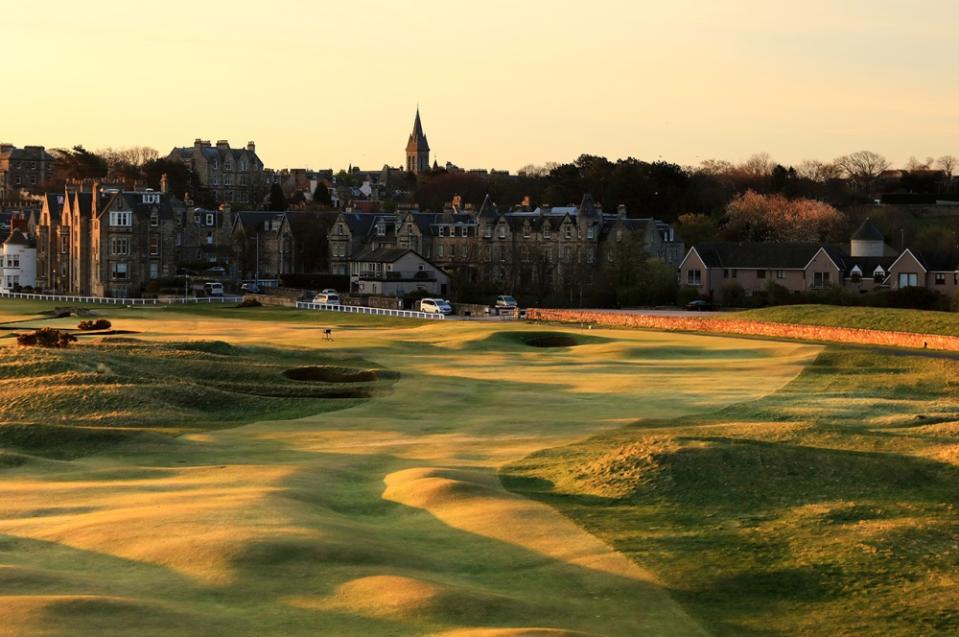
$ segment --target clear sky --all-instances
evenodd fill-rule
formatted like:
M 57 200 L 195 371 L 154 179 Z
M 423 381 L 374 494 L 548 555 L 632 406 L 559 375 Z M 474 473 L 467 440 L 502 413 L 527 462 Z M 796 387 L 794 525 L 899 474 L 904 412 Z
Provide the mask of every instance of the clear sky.
M 252 139 L 268 167 L 400 166 L 417 102 L 435 159 L 468 167 L 517 169 L 524 164 L 572 160 L 581 153 L 692 163 L 713 157 L 737 161 L 764 150 L 783 164 L 870 148 L 901 164 L 910 156 L 959 155 L 959 2 L 934 0 L 672 1 L 610 0 L 370 0 L 251 2 L 244 0 L 46 0 L 5 5 L 0 26 L 7 64 L 0 114 L 0 139 L 19 145 L 152 146 L 165 153 L 198 137 L 241 145 Z

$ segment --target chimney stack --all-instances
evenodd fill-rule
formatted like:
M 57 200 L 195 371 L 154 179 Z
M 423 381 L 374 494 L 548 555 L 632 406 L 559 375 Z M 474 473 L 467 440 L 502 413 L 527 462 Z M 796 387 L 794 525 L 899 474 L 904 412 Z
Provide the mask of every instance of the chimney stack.
M 219 149 L 229 149 L 229 145 L 228 140 L 218 140 L 216 143 L 216 147 Z
M 255 153 L 255 145 L 254 141 L 249 141 L 247 145 L 247 151 L 252 152 L 250 153 Z
M 166 193 L 169 191 L 168 176 L 166 173 L 162 173 L 160 181 L 160 193 Z
M 195 148 L 198 149 L 202 148 L 203 144 L 203 140 L 200 138 L 195 138 L 194 145 Z

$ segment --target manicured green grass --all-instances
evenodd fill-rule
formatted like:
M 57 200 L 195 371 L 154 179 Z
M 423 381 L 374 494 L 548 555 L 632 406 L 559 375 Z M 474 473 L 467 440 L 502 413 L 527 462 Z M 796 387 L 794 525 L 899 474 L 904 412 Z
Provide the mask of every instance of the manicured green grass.
M 565 447 L 539 452 L 505 468 L 501 474 L 507 487 L 550 504 L 659 575 L 678 600 L 717 635 L 874 635 L 879 636 L 950 635 L 959 633 L 959 578 L 959 359 L 946 356 L 880 354 L 836 347 L 827 350 L 791 384 L 766 398 L 730 406 L 715 413 L 669 420 L 651 419 Z
M 748 320 L 880 330 L 959 336 L 959 313 L 889 308 L 849 307 L 818 305 L 788 305 L 730 313 L 717 314 L 718 317 L 734 320 Z

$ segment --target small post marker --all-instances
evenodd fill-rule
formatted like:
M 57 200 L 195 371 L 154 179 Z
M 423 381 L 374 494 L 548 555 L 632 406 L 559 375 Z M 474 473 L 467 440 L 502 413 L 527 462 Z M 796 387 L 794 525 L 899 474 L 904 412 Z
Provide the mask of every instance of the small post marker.
M 333 340 L 332 335 L 332 329 L 328 328 L 324 329 L 324 340 L 331 341 Z

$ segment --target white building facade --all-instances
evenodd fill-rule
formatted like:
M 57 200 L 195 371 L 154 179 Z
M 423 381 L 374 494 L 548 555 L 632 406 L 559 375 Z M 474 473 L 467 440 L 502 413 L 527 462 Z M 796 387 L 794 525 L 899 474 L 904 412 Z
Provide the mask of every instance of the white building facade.
M 8 293 L 26 288 L 34 288 L 36 284 L 37 251 L 35 242 L 30 239 L 19 229 L 14 229 L 6 240 L 0 247 L 0 292 Z

